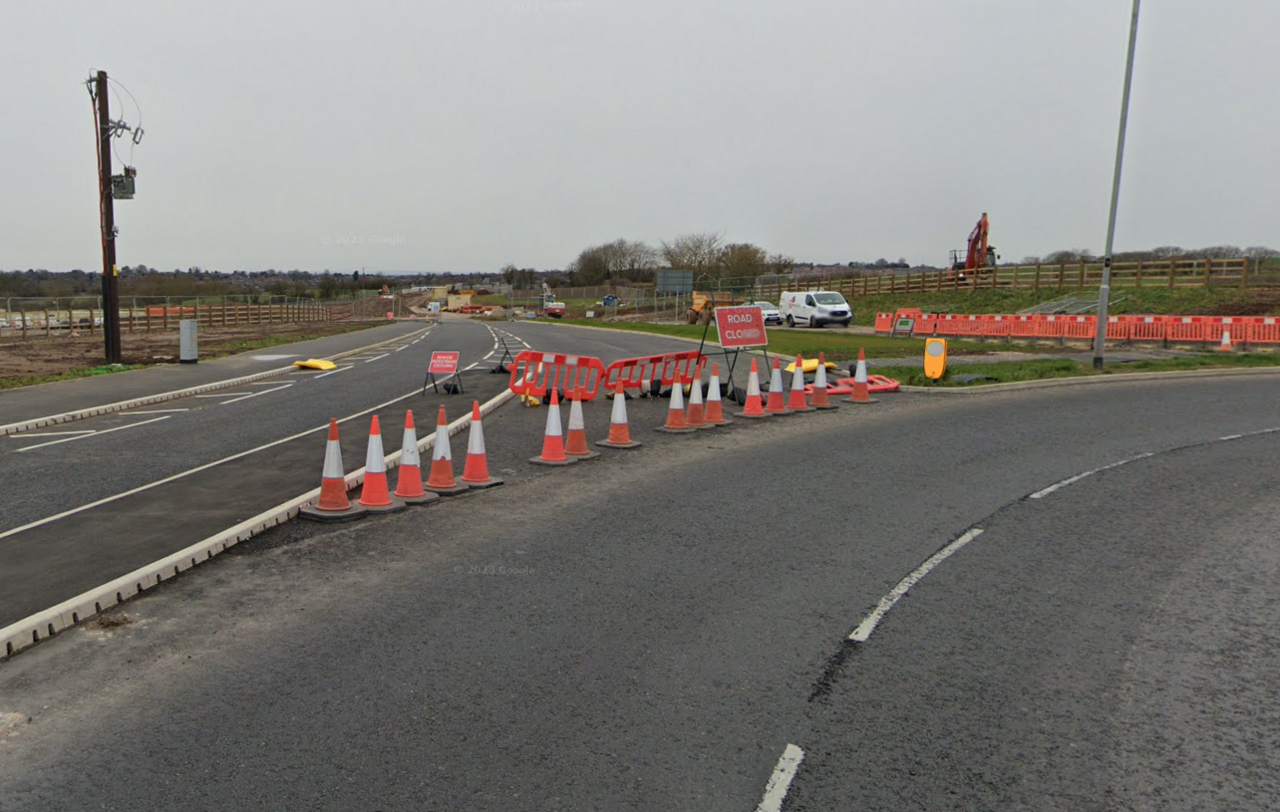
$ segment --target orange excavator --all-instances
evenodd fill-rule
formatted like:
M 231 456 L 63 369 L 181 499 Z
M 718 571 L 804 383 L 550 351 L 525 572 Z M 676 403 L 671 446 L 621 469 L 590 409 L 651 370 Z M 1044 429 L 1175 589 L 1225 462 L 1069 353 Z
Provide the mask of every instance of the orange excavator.
M 962 261 L 960 250 L 951 251 L 951 260 L 948 270 L 959 273 L 960 279 L 964 279 L 966 274 L 987 269 L 994 269 L 998 258 L 995 247 L 988 244 L 989 222 L 987 213 L 983 213 L 980 219 L 968 238 L 968 246 Z

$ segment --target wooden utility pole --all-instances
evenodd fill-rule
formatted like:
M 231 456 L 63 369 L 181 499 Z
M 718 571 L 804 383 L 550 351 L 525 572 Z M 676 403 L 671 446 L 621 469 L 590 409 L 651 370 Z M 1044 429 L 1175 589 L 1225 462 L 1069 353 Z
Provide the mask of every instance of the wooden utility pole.
M 112 132 L 108 101 L 108 80 L 106 72 L 100 70 L 96 75 L 96 91 L 98 135 L 99 196 L 103 261 L 103 331 L 105 342 L 105 362 L 109 364 L 120 364 L 122 359 L 119 308 L 118 271 L 116 261 L 111 148 Z

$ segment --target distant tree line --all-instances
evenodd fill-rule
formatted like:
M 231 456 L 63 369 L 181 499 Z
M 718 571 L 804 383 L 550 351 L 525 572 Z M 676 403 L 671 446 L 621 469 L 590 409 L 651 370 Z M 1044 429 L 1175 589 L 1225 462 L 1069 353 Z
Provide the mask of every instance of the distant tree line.
M 1219 259 L 1229 259 L 1247 257 L 1253 259 L 1267 259 L 1280 257 L 1280 250 L 1262 246 L 1241 247 L 1232 245 L 1220 245 L 1196 249 L 1185 249 L 1178 246 L 1162 246 L 1147 250 L 1120 252 L 1113 253 L 1113 260 L 1119 262 Z M 1026 256 L 1021 260 L 1021 264 L 1057 264 L 1101 261 L 1091 250 L 1078 248 L 1054 251 L 1044 256 Z

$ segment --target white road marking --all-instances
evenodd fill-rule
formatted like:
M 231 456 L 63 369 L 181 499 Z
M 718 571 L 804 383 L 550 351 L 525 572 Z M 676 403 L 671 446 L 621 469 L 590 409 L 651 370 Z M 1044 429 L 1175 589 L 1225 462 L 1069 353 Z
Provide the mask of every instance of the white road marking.
M 44 432 L 23 433 L 7 435 L 12 439 L 23 439 L 31 437 L 60 436 L 96 433 L 96 430 L 80 430 L 76 431 Z
M 394 352 L 398 352 L 408 348 L 408 347 L 412 345 L 407 344 L 394 348 Z
M 248 385 L 254 386 L 274 386 L 278 384 L 278 381 L 261 381 L 259 382 L 253 382 Z
M 233 403 L 282 390 L 292 387 L 295 384 L 291 382 L 278 386 L 275 388 L 251 393 L 220 402 L 219 406 Z
M 478 367 L 480 362 L 474 362 L 462 370 L 467 371 Z
M 755 812 L 780 812 L 787 793 L 804 755 L 803 751 L 794 744 L 788 744 L 780 758 L 778 763 L 766 786 L 764 797 L 757 807 Z
M 879 603 L 873 612 L 865 618 L 847 639 L 861 643 L 867 640 L 883 618 L 903 595 L 934 568 L 944 560 L 956 552 L 983 532 L 982 528 L 972 528 L 937 552 L 895 586 Z
M 198 398 L 224 398 L 230 395 L 247 394 L 243 392 L 231 392 L 221 391 L 223 392 L 199 394 L 192 396 Z
M 1218 438 L 1221 441 L 1229 441 L 1239 439 L 1245 435 L 1239 434 L 1234 434 L 1232 435 L 1228 435 Z
M 365 360 L 364 362 L 367 363 L 373 362 L 381 359 L 387 357 L 391 353 L 384 353 L 384 354 L 373 357 Z
M 67 437 L 61 439 L 17 449 L 18 454 L 24 452 L 49 446 L 81 439 L 85 439 L 136 427 L 164 420 L 169 419 L 169 415 L 163 416 L 109 429 L 95 431 L 90 434 L 83 434 L 79 436 Z
M 0 533 L 0 539 L 5 538 L 102 505 L 175 481 L 220 465 L 314 433 L 328 430 L 330 424 L 326 423 L 320 426 L 241 452 L 223 458 L 153 482 L 110 496 L 95 501 Z M 408 393 L 370 408 L 339 419 L 340 424 L 371 414 L 401 401 L 420 394 L 420 390 L 416 388 Z M 168 419 L 164 417 L 156 419 Z
M 1027 498 L 1034 499 L 1040 499 L 1060 489 L 1100 472 L 1112 469 L 1143 459 L 1153 456 L 1152 452 L 1148 452 L 1104 466 L 1070 477 L 1032 494 Z
M 189 408 L 175 408 L 171 409 L 139 410 L 132 410 L 125 412 L 125 416 L 143 414 L 157 414 L 176 413 L 189 411 Z
M 353 368 L 353 366 L 348 366 L 344 367 L 340 367 L 330 371 L 324 372 L 318 375 L 314 375 L 314 379 L 322 378 L 330 375 L 349 370 Z

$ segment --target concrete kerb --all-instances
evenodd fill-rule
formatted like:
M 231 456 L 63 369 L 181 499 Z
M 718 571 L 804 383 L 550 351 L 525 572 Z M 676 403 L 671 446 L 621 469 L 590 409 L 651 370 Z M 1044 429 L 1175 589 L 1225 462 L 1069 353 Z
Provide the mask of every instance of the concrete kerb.
M 269 528 L 283 523 L 295 517 L 301 507 L 320 497 L 320 488 L 315 488 L 171 555 L 6 627 L 0 630 L 0 660 L 5 658 L 77 624 L 223 552 L 236 544 L 247 540 Z M 515 396 L 509 388 L 480 406 L 482 416 L 489 414 Z M 451 438 L 471 424 L 471 414 L 469 410 L 466 414 L 446 427 Z M 345 477 L 348 491 L 362 484 L 365 471 L 363 467 Z M 398 464 L 401 450 L 385 457 L 388 469 Z M 418 442 L 420 451 L 431 445 L 436 437 L 434 432 Z
M 1280 366 L 1270 367 L 1236 368 L 1137 373 L 1124 373 L 1101 376 L 1086 376 L 961 387 L 931 387 L 902 385 L 898 391 L 936 395 L 968 395 L 1006 392 L 1045 388 L 1142 381 L 1159 381 L 1185 379 L 1224 377 L 1242 377 L 1271 374 L 1280 374 Z
M 18 433 L 48 426 L 125 410 L 237 386 L 293 372 L 298 368 L 290 366 L 187 388 L 60 414 L 40 417 L 14 424 L 0 425 L 0 436 Z M 331 356 L 327 360 L 334 361 L 411 338 L 429 332 L 429 327 L 410 334 L 365 346 Z

